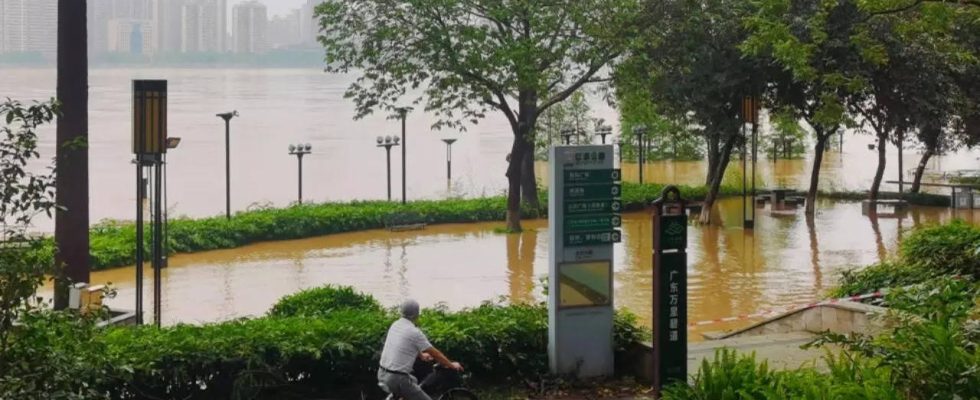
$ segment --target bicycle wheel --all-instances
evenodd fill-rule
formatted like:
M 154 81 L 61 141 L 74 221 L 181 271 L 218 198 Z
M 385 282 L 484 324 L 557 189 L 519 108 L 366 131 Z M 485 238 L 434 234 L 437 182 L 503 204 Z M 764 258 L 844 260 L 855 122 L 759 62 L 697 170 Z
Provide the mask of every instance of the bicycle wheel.
M 462 388 L 456 388 L 448 391 L 438 398 L 441 400 L 477 400 L 477 396 L 472 392 L 466 389 Z

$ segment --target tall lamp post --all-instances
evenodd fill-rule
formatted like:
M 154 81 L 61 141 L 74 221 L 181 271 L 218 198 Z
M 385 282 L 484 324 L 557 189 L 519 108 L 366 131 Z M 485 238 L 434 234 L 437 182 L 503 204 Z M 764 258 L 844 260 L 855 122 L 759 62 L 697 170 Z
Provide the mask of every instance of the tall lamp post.
M 600 124 L 596 129 L 596 135 L 599 135 L 601 138 L 601 142 L 602 144 L 606 144 L 606 136 L 612 134 L 612 127 L 607 125 L 602 125 Z
M 303 200 L 303 181 L 302 164 L 303 156 L 311 153 L 312 148 L 311 144 L 308 143 L 304 144 L 289 145 L 289 154 L 297 156 L 298 164 L 298 204 L 302 204 Z
M 401 121 L 401 132 L 402 160 L 402 204 L 407 204 L 407 172 L 406 168 L 407 152 L 406 121 L 407 114 L 411 109 L 407 107 L 401 107 L 396 109 L 399 114 Z M 399 143 L 396 139 L 395 144 Z
M 382 147 L 386 149 L 387 165 L 387 195 L 388 201 L 391 201 L 391 148 L 394 146 L 399 146 L 400 139 L 396 136 L 395 137 L 389 136 L 382 137 L 378 135 L 377 140 L 377 147 Z
M 643 184 L 645 149 L 644 140 L 644 136 L 648 130 L 644 125 L 641 125 L 633 127 L 633 132 L 638 144 L 638 150 L 639 148 L 638 157 L 639 183 Z
M 235 117 L 239 116 L 238 110 L 229 112 L 221 113 L 216 115 L 224 120 L 225 124 L 225 132 L 226 174 L 226 218 L 230 220 L 231 219 L 230 204 L 230 120 Z
M 451 167 L 452 155 L 451 146 L 459 139 L 451 138 L 445 138 L 441 140 L 446 143 L 447 147 L 447 183 L 451 186 L 451 178 L 452 176 L 451 171 Z
M 617 147 L 618 157 L 620 163 L 622 163 L 622 141 L 620 137 L 614 137 L 612 140 L 613 145 Z
M 163 173 L 163 210 L 162 208 L 163 216 L 163 255 L 162 266 L 167 269 L 169 263 L 169 257 L 170 251 L 169 246 L 168 223 L 167 196 L 168 191 L 167 178 L 167 157 L 165 152 L 163 155 Z M 181 137 L 168 137 L 166 140 L 166 146 L 169 151 L 177 148 L 181 142 Z

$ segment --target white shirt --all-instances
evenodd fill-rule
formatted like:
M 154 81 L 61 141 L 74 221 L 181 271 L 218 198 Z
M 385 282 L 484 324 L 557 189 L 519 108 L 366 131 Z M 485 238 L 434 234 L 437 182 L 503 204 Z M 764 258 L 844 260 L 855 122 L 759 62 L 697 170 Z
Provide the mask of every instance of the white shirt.
M 414 323 L 407 319 L 401 318 L 392 324 L 388 331 L 387 336 L 380 360 L 380 366 L 388 370 L 411 374 L 416 359 L 421 352 L 432 347 L 425 335 Z

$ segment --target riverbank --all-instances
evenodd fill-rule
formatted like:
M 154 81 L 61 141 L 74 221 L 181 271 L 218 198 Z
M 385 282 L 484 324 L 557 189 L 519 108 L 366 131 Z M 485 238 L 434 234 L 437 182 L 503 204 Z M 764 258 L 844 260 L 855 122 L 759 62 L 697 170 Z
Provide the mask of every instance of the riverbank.
M 440 224 L 504 221 L 506 217 L 506 197 L 500 196 L 483 198 L 412 201 L 405 205 L 395 202 L 373 201 L 361 201 L 346 203 L 303 204 L 281 209 L 271 208 L 236 213 L 230 220 L 222 216 L 199 219 L 183 218 L 171 219 L 168 228 L 169 253 L 191 253 L 221 249 L 229 249 L 260 242 L 299 239 L 341 233 L 384 228 L 389 224 L 417 223 Z M 136 231 L 134 223 L 121 221 L 106 221 L 93 227 L 90 232 L 92 270 L 99 270 L 135 264 Z M 638 211 L 657 198 L 665 185 L 623 183 L 623 211 Z M 543 190 L 539 193 L 541 209 L 525 208 L 522 213 L 524 218 L 541 218 L 547 215 L 547 192 Z M 708 188 L 681 186 L 682 195 L 691 200 L 704 200 Z M 720 194 L 732 196 L 741 192 L 737 188 L 723 187 Z M 45 250 L 47 257 L 52 257 L 54 246 L 52 239 L 47 239 Z M 151 248 L 146 234 L 146 249 Z

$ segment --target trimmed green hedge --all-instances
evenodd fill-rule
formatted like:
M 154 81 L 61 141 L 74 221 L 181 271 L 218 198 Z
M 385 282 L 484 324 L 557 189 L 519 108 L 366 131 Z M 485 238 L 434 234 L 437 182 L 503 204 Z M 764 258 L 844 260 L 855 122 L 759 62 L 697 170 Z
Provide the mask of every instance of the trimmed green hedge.
M 281 398 L 294 393 L 317 398 L 356 398 L 359 393 L 375 393 L 377 365 L 386 330 L 395 317 L 394 312 L 378 309 L 372 297 L 358 294 L 346 287 L 310 290 L 286 297 L 273 307 L 274 316 L 199 326 L 115 328 L 99 339 L 118 369 L 116 387 L 105 388 L 121 397 L 133 395 L 151 398 L 231 398 L 245 394 L 262 398 Z M 486 304 L 458 312 L 423 310 L 419 325 L 426 332 L 433 344 L 464 365 L 474 378 L 486 383 L 501 383 L 522 378 L 535 379 L 547 372 L 547 309 L 542 305 L 513 305 Z M 632 315 L 620 313 L 615 320 L 616 345 L 620 351 L 645 336 Z M 349 306 L 326 311 L 316 308 L 317 304 L 345 304 Z M 309 303 L 310 307 L 294 307 L 300 301 Z
M 502 221 L 506 219 L 506 197 L 498 197 L 411 202 L 406 205 L 381 201 L 360 201 L 345 203 L 304 204 L 281 209 L 274 208 L 236 213 L 230 221 L 223 216 L 199 219 L 181 218 L 172 219 L 168 225 L 170 249 L 176 253 L 189 253 L 238 247 L 258 242 L 297 239 L 362 230 L 384 228 L 386 220 L 393 214 L 416 214 L 424 223 L 433 224 Z M 97 270 L 135 264 L 135 227 L 133 223 L 110 221 L 92 227 L 90 234 L 92 269 Z M 624 183 L 623 194 L 624 208 L 629 211 L 641 210 L 660 195 L 664 185 Z M 535 218 L 547 216 L 547 192 L 541 190 L 542 210 L 524 209 L 523 218 Z M 703 199 L 707 191 L 704 187 L 681 187 L 682 195 L 693 200 Z M 741 192 L 733 188 L 722 188 L 722 194 L 730 195 Z M 49 240 L 46 249 L 47 257 L 52 257 L 53 241 Z

